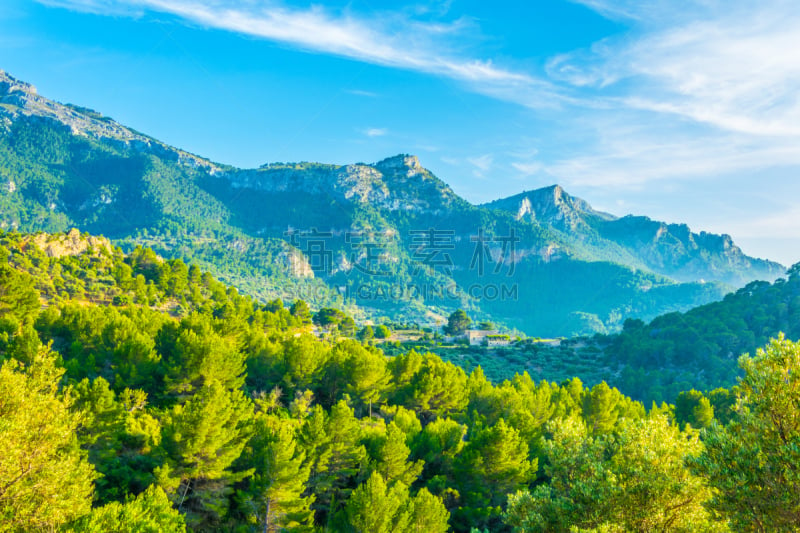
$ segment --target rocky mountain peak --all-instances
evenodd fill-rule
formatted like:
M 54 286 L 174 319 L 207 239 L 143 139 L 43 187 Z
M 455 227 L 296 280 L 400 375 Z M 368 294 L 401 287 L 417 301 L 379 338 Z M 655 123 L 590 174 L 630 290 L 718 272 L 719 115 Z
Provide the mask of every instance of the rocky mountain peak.
M 38 94 L 37 90 L 33 85 L 16 79 L 11 76 L 4 71 L 0 69 L 0 97 L 14 93 L 20 93 L 34 95 Z
M 130 130 L 92 110 L 61 104 L 40 96 L 34 86 L 16 79 L 4 72 L 0 72 L 0 112 L 12 120 L 20 116 L 35 116 L 52 119 L 69 127 L 74 134 L 99 138 L 108 138 L 127 141 L 136 140 L 146 140 L 143 136 L 135 134 Z
M 405 154 L 401 154 L 384 159 L 374 164 L 373 166 L 382 170 L 401 170 L 401 169 L 418 172 L 423 169 L 417 156 Z
M 62 104 L 39 95 L 36 89 L 33 85 L 17 80 L 4 71 L 0 71 L 0 127 L 8 126 L 21 117 L 38 117 L 51 120 L 69 128 L 72 134 L 127 146 L 137 151 L 150 152 L 195 168 L 203 168 L 213 174 L 222 170 L 218 166 L 205 159 L 167 145 L 124 126 L 94 110 L 69 104 Z
M 558 183 L 550 186 L 535 190 L 528 193 L 539 205 L 550 209 L 557 208 L 562 211 L 567 210 L 574 210 L 582 212 L 593 212 L 592 207 L 585 201 L 579 198 L 571 196 Z
M 613 216 L 595 211 L 587 201 L 569 195 L 558 183 L 550 186 L 538 189 L 488 203 L 486 207 L 508 211 L 514 213 L 518 221 L 524 219 L 549 224 L 561 230 L 574 230 L 578 227 L 586 224 L 585 217 L 598 217 L 604 219 L 613 219 Z
M 382 160 L 371 165 L 355 164 L 341 166 L 309 163 L 280 163 L 264 165 L 258 169 L 232 171 L 219 176 L 226 178 L 234 188 L 247 188 L 272 193 L 293 192 L 328 197 L 341 201 L 367 204 L 393 211 L 438 212 L 446 209 L 455 202 L 463 202 L 450 188 L 421 165 L 417 156 L 402 154 Z

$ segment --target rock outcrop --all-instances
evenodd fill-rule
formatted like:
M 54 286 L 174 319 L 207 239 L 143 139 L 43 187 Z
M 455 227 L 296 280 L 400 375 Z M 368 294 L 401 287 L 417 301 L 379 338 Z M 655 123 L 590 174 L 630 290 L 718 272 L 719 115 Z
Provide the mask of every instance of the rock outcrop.
M 338 201 L 360 203 L 394 211 L 443 212 L 455 203 L 466 204 L 452 189 L 423 167 L 416 156 L 398 155 L 371 165 L 362 164 L 334 165 L 314 163 L 272 164 L 251 170 L 236 170 L 218 174 L 216 178 L 227 180 L 232 187 L 274 193 L 294 193 L 305 195 L 327 196 Z
M 46 233 L 41 233 L 31 237 L 30 242 L 45 253 L 49 257 L 54 258 L 58 258 L 66 256 L 75 256 L 83 254 L 90 250 L 96 253 L 102 251 L 110 253 L 114 251 L 111 243 L 108 239 L 103 237 L 87 236 L 82 235 L 78 230 L 74 228 L 65 234 L 57 234 L 53 235 Z

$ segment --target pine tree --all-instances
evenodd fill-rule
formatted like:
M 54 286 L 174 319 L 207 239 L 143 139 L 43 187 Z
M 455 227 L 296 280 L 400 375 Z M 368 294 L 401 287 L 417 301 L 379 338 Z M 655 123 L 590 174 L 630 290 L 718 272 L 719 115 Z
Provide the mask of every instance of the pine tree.
M 241 389 L 245 379 L 245 364 L 244 357 L 237 345 L 237 340 L 230 336 L 222 336 L 215 331 L 210 319 L 206 315 L 194 314 L 182 320 L 177 326 L 164 326 L 159 335 L 158 350 L 167 357 L 169 369 L 167 380 L 170 389 L 179 395 L 191 394 L 212 381 L 216 382 L 229 389 Z
M 28 321 L 38 312 L 40 305 L 38 292 L 34 286 L 34 278 L 28 274 L 17 270 L 8 265 L 6 258 L 0 258 L 0 318 L 11 316 L 21 321 Z
M 518 430 L 508 426 L 502 418 L 497 424 L 489 428 L 475 427 L 465 448 L 459 457 L 456 469 L 462 488 L 462 495 L 474 494 L 476 503 L 485 502 L 492 507 L 504 503 L 506 494 L 514 492 L 524 487 L 535 475 L 537 468 L 537 461 L 530 462 L 528 456 L 529 448 L 519 435 Z
M 463 335 L 471 323 L 471 320 L 463 310 L 459 309 L 450 314 L 448 318 L 448 324 L 442 328 L 445 334 L 453 336 Z
M 392 333 L 389 327 L 385 325 L 381 324 L 374 329 L 374 334 L 375 338 L 380 339 L 387 339 L 391 337 Z
M 63 371 L 56 367 L 53 355 L 43 346 L 24 368 L 15 360 L 6 361 L 0 369 L 0 523 L 4 529 L 14 531 L 53 530 L 90 512 L 95 472 L 78 446 L 75 433 L 81 422 L 80 415 L 70 411 L 71 397 L 58 393 L 58 383 Z
M 71 528 L 77 533 L 85 532 L 90 533 L 108 532 L 123 533 L 184 533 L 186 529 L 183 517 L 173 506 L 164 491 L 156 485 L 152 485 L 143 492 L 134 498 L 130 498 L 125 503 L 113 502 L 101 507 L 94 508 L 91 513 Z
M 390 378 L 386 364 L 385 357 L 382 353 L 373 351 L 375 349 L 367 349 L 355 341 L 345 341 L 337 344 L 333 352 L 342 351 L 346 353 L 343 357 L 346 376 L 348 383 L 347 391 L 357 398 L 366 408 L 370 417 L 372 414 L 372 406 L 382 398 L 384 392 L 388 386 Z
M 296 338 L 291 338 L 283 343 L 283 380 L 289 390 L 303 390 L 311 387 L 312 383 L 319 379 L 319 374 L 328 357 L 326 347 L 311 335 L 303 335 Z
M 463 411 L 468 403 L 467 377 L 463 370 L 451 363 L 445 362 L 432 354 L 425 354 L 423 358 L 422 365 L 414 375 L 405 393 L 409 397 L 406 404 L 412 406 L 427 418 L 449 416 Z
M 253 475 L 249 480 L 247 496 L 250 505 L 258 519 L 260 530 L 265 533 L 310 531 L 313 524 L 313 514 L 310 508 L 315 496 L 302 497 L 310 472 L 310 466 L 306 461 L 306 454 L 297 444 L 292 426 L 277 419 L 271 419 L 262 414 L 256 420 L 254 433 L 243 461 L 255 469 Z
M 413 509 L 409 501 L 408 488 L 400 482 L 388 488 L 383 478 L 377 473 L 373 473 L 366 482 L 354 490 L 346 505 L 345 510 L 348 524 L 354 533 L 393 533 L 406 531 L 412 517 Z
M 311 324 L 312 320 L 310 309 L 308 305 L 305 301 L 301 300 L 295 300 L 295 301 L 290 308 L 290 313 L 297 321 L 300 325 L 304 325 Z
M 232 472 L 231 465 L 240 455 L 249 437 L 252 412 L 252 405 L 239 390 L 228 391 L 219 383 L 214 381 L 204 386 L 184 404 L 175 406 L 166 418 L 164 425 L 164 447 L 168 451 L 170 461 L 155 474 L 179 509 L 187 513 L 187 521 L 193 526 L 217 520 L 226 514 L 232 483 L 245 478 L 249 472 Z
M 714 418 L 714 410 L 709 399 L 704 396 L 700 391 L 693 390 L 681 392 L 676 399 L 675 404 L 675 417 L 678 422 L 684 425 L 688 423 L 695 428 L 704 428 L 710 426 Z
M 328 416 L 319 404 L 314 407 L 301 428 L 299 440 L 307 454 L 311 465 L 308 488 L 316 497 L 313 507 L 318 513 L 317 522 L 324 522 L 333 517 L 349 495 L 354 481 L 366 462 L 367 454 L 365 447 L 360 443 L 361 435 L 360 425 L 351 408 L 342 400 L 333 406 Z
M 365 325 L 357 334 L 357 339 L 363 342 L 368 342 L 374 338 L 375 334 L 373 328 L 369 325 Z
M 413 510 L 407 531 L 418 533 L 444 533 L 448 531 L 448 522 L 450 515 L 440 498 L 433 495 L 425 488 L 422 488 L 413 499 L 412 504 Z
M 147 396 L 143 391 L 126 389 L 116 398 L 105 379 L 99 377 L 90 383 L 86 378 L 74 387 L 76 401 L 73 408 L 83 413 L 83 424 L 77 434 L 82 447 L 88 451 L 90 460 L 101 475 L 96 484 L 95 503 L 106 503 L 113 500 L 121 501 L 131 494 L 139 494 L 154 482 L 153 470 L 159 465 L 161 426 L 157 419 L 145 411 Z
M 620 405 L 623 398 L 617 389 L 610 388 L 604 381 L 589 390 L 585 391 L 583 398 L 583 417 L 592 434 L 598 435 L 608 433 L 613 429 L 619 417 Z
M 381 445 L 378 452 L 378 461 L 376 470 L 390 486 L 395 483 L 399 482 L 409 486 L 416 481 L 423 469 L 424 461 L 409 462 L 410 450 L 406 443 L 406 435 L 394 422 L 390 422 L 387 428 L 385 440 Z
M 467 432 L 467 427 L 451 419 L 439 418 L 425 426 L 421 433 L 414 439 L 413 448 L 413 456 L 424 460 L 424 469 L 426 478 L 436 474 L 443 475 L 451 475 L 453 471 L 454 460 L 462 451 L 465 445 L 464 438 Z

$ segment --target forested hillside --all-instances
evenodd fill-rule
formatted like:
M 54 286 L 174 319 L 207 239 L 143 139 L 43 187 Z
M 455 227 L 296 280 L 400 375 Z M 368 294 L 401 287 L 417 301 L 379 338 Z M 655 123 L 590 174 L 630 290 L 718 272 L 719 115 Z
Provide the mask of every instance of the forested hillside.
M 526 370 L 535 378 L 562 379 L 577 376 L 592 385 L 604 380 L 625 394 L 648 405 L 652 402 L 672 401 L 680 392 L 692 389 L 707 391 L 734 385 L 741 376 L 738 359 L 742 354 L 751 353 L 782 333 L 790 340 L 800 340 L 800 264 L 789 269 L 787 278 L 779 278 L 774 283 L 754 282 L 726 296 L 723 300 L 695 308 L 684 313 L 676 312 L 664 314 L 647 323 L 636 319 L 627 319 L 620 333 L 565 339 L 555 342 L 555 346 L 529 338 L 517 340 L 507 347 L 491 349 L 454 344 L 430 345 L 430 349 L 468 370 L 480 364 L 489 377 L 496 380 L 507 379 Z M 414 347 L 415 343 L 405 343 L 400 348 Z M 392 354 L 398 350 L 394 347 L 388 347 Z
M 789 269 L 787 277 L 778 279 L 774 283 L 754 282 L 716 302 L 701 306 L 684 313 L 669 313 L 658 317 L 646 324 L 640 320 L 626 320 L 622 333 L 606 338 L 605 360 L 625 367 L 615 384 L 627 393 L 636 397 L 672 398 L 679 392 L 693 387 L 702 390 L 710 390 L 721 385 L 734 384 L 741 372 L 737 365 L 738 357 L 744 353 L 754 353 L 756 349 L 781 333 L 794 340 L 800 340 L 800 263 Z
M 728 291 L 753 279 L 773 279 L 784 271 L 782 265 L 746 256 L 728 237 L 693 233 L 685 226 L 669 226 L 648 220 L 601 217 L 586 204 L 556 187 L 539 190 L 520 212 L 514 198 L 487 206 L 471 205 L 412 156 L 400 155 L 370 164 L 273 163 L 254 169 L 240 169 L 212 162 L 136 132 L 91 109 L 57 103 L 38 94 L 34 87 L 0 71 L 0 229 L 57 232 L 74 228 L 106 236 L 127 251 L 145 245 L 165 257 L 195 263 L 259 301 L 307 299 L 314 307 L 344 307 L 352 314 L 432 325 L 457 308 L 464 308 L 480 319 L 488 319 L 537 337 L 617 332 L 627 317 L 649 319 L 668 311 L 683 311 L 721 298 Z
M 502 383 L 490 383 L 479 368 L 469 374 L 436 356 L 412 351 L 389 358 L 371 344 L 341 337 L 322 340 L 311 334 L 309 309 L 297 301 L 288 309 L 279 301 L 263 305 L 178 260 L 165 261 L 141 247 L 126 256 L 106 240 L 85 236 L 0 233 L 0 514 L 0 529 L 11 531 L 311 531 L 374 532 L 471 530 L 508 531 L 790 531 L 800 516 L 796 470 L 776 466 L 798 464 L 796 452 L 800 439 L 797 411 L 800 347 L 780 339 L 753 359 L 744 358 L 745 379 L 737 390 L 681 394 L 674 408 L 666 404 L 648 409 L 603 383 L 586 389 L 577 378 L 560 383 L 535 382 L 525 373 Z

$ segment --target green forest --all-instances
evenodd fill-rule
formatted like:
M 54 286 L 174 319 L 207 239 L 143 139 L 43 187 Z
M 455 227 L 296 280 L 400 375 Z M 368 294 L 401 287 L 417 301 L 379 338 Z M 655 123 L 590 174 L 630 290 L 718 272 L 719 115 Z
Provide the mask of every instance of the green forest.
M 532 335 L 567 336 L 618 331 L 627 317 L 652 318 L 668 311 L 684 310 L 722 298 L 739 280 L 774 279 L 783 269 L 752 260 L 749 267 L 701 247 L 701 258 L 688 265 L 682 243 L 671 241 L 662 252 L 689 278 L 678 281 L 650 268 L 628 248 L 602 237 L 600 229 L 588 225 L 579 233 L 560 231 L 545 221 L 518 221 L 511 212 L 470 204 L 429 171 L 420 168 L 414 180 L 406 182 L 409 168 L 382 164 L 340 167 L 314 163 L 270 165 L 253 171 L 222 167 L 211 173 L 212 162 L 188 159 L 187 154 L 146 137 L 127 144 L 95 134 L 76 135 L 69 126 L 49 118 L 13 114 L 0 105 L 0 134 L 0 228 L 28 232 L 60 232 L 75 228 L 107 236 L 126 251 L 145 245 L 164 257 L 195 264 L 213 273 L 215 277 L 262 301 L 303 299 L 317 307 L 336 307 L 373 318 L 385 317 L 404 322 L 426 322 L 432 312 L 443 317 L 458 308 Z M 519 260 L 494 262 L 493 256 L 516 253 L 497 240 L 513 236 Z M 359 197 L 359 192 L 375 187 L 388 195 L 383 204 Z M 294 185 L 284 191 L 262 189 L 259 185 L 285 180 Z M 418 233 L 433 228 L 438 232 L 441 247 Z M 296 270 L 307 263 L 312 271 L 300 276 Z M 425 208 L 403 210 L 390 207 L 395 204 Z M 506 297 L 491 296 L 500 287 L 510 294 Z M 371 172 L 381 172 L 379 183 L 370 181 Z M 308 237 L 312 230 L 321 232 L 319 238 Z M 400 292 L 403 298 L 385 297 Z
M 627 319 L 621 333 L 599 339 L 604 346 L 605 360 L 625 367 L 615 382 L 621 390 L 636 398 L 674 398 L 680 391 L 692 387 L 700 389 L 712 389 L 722 384 L 733 384 L 742 373 L 736 362 L 742 353 L 752 353 L 782 333 L 791 339 L 800 339 L 800 263 L 788 269 L 786 278 L 779 278 L 773 283 L 755 281 L 715 302 L 698 307 L 684 313 L 675 312 L 661 315 L 647 324 L 638 319 Z
M 743 373 L 737 359 L 744 353 L 752 353 L 782 333 L 789 339 L 800 340 L 800 263 L 788 269 L 786 278 L 778 278 L 772 283 L 761 281 L 752 282 L 716 302 L 697 307 L 684 313 L 674 312 L 662 315 L 647 323 L 639 319 L 627 319 L 621 332 L 614 334 L 544 340 L 519 336 L 507 347 L 487 349 L 481 346 L 469 346 L 463 341 L 443 342 L 441 335 L 431 334 L 417 341 L 392 342 L 380 344 L 385 353 L 396 356 L 409 350 L 431 351 L 469 371 L 480 365 L 490 381 L 499 382 L 511 378 L 517 373 L 529 372 L 533 378 L 562 381 L 576 376 L 591 385 L 606 381 L 626 395 L 645 404 L 671 402 L 682 392 L 694 389 L 708 391 L 734 385 Z
M 502 382 L 490 383 L 479 366 L 469 372 L 432 354 L 412 350 L 388 357 L 363 334 L 360 341 L 346 336 L 316 337 L 309 306 L 301 301 L 260 303 L 179 260 L 164 260 L 143 247 L 126 254 L 103 239 L 0 232 L 0 531 L 248 531 L 415 532 L 552 531 L 796 531 L 800 522 L 800 346 L 779 335 L 739 361 L 742 377 L 733 388 L 682 392 L 667 403 L 643 405 L 604 383 L 585 388 L 579 379 L 535 382 L 526 372 Z M 619 343 L 631 342 L 644 324 L 629 324 Z M 318 322 L 343 318 L 331 310 L 314 315 Z

